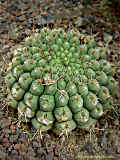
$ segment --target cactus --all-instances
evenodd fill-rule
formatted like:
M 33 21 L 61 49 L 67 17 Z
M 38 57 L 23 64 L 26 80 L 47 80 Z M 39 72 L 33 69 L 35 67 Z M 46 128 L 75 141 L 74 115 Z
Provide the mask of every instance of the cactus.
M 6 82 L 9 92 L 8 94 L 9 104 L 11 107 L 18 110 L 18 116 L 21 116 L 22 121 L 31 122 L 32 124 L 37 130 L 44 131 L 51 129 L 57 134 L 69 132 L 76 128 L 80 128 L 85 130 L 89 130 L 95 127 L 97 120 L 111 108 L 113 103 L 113 94 L 114 96 L 118 86 L 117 81 L 113 78 L 114 74 L 111 63 L 106 60 L 107 54 L 106 48 L 97 47 L 93 36 L 86 36 L 73 29 L 67 32 L 60 28 L 56 29 L 43 28 L 40 33 L 36 33 L 26 38 L 24 43 L 20 47 L 22 48 L 15 51 L 12 61 L 7 68 Z

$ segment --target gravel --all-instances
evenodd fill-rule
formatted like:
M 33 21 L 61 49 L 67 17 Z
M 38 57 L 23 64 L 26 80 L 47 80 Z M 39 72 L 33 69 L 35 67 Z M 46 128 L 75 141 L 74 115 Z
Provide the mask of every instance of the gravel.
M 9 107 L 4 105 L 4 99 L 6 98 L 6 94 L 3 88 L 5 89 L 3 76 L 6 74 L 4 72 L 5 68 L 5 63 L 11 60 L 12 55 L 11 52 L 12 48 L 22 42 L 24 38 L 32 33 L 36 28 L 39 29 L 47 24 L 49 27 L 58 26 L 62 27 L 66 29 L 68 28 L 75 27 L 84 33 L 89 34 L 93 33 L 97 34 L 96 39 L 101 45 L 106 45 L 106 41 L 109 41 L 108 45 L 110 54 L 108 59 L 113 62 L 117 65 L 120 60 L 120 39 L 119 35 L 120 31 L 120 13 L 119 13 L 108 5 L 109 6 L 101 6 L 102 4 L 100 2 L 96 1 L 90 4 L 84 3 L 80 3 L 80 1 L 53 0 L 43 1 L 45 0 L 37 1 L 34 0 L 31 3 L 29 0 L 22 0 L 19 2 L 16 0 L 9 0 L 5 1 L 0 1 L 0 5 L 4 5 L 0 8 L 0 49 L 1 47 L 0 56 L 0 68 L 3 68 L 0 72 L 0 141 L 0 160 L 46 160 L 69 160 L 90 159 L 93 155 L 92 159 L 96 159 L 95 155 L 96 156 L 101 156 L 100 159 L 110 159 L 109 156 L 112 159 L 120 159 L 120 111 L 120 101 L 116 100 L 118 104 L 115 109 L 110 112 L 104 117 L 101 118 L 97 124 L 96 128 L 98 128 L 91 133 L 87 132 L 77 129 L 68 135 L 68 137 L 63 136 L 59 138 L 50 131 L 44 134 L 42 140 L 40 134 L 36 135 L 36 131 L 28 124 L 23 124 L 19 125 L 17 121 L 16 113 L 11 110 L 8 111 Z M 119 67 L 116 73 L 116 79 L 120 79 Z M 104 7 L 108 7 L 105 11 Z M 116 99 L 120 99 L 120 97 L 116 97 Z M 117 57 L 114 59 L 115 55 Z

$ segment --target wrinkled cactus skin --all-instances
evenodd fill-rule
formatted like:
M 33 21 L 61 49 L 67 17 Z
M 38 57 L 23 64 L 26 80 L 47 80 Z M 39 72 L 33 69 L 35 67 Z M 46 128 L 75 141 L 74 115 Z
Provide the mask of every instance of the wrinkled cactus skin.
M 60 28 L 56 29 L 43 28 L 40 32 L 35 33 L 29 37 L 26 38 L 23 44 L 19 48 L 15 50 L 13 58 L 11 63 L 9 64 L 6 77 L 6 83 L 9 91 L 8 96 L 9 101 L 9 105 L 13 108 L 18 110 L 18 115 L 21 120 L 25 122 L 31 122 L 32 124 L 37 130 L 44 131 L 51 129 L 57 134 L 69 132 L 76 128 L 80 128 L 87 131 L 95 127 L 97 120 L 111 108 L 113 103 L 113 97 L 117 89 L 117 81 L 113 77 L 114 73 L 111 74 L 112 64 L 106 60 L 107 54 L 106 48 L 97 47 L 93 36 L 89 36 L 82 34 L 78 31 L 73 29 L 67 32 Z

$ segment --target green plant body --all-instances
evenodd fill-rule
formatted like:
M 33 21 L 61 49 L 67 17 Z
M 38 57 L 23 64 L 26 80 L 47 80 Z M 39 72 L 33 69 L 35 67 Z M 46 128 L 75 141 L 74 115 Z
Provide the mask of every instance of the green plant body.
M 118 86 L 117 82 L 113 77 L 114 73 L 111 74 L 112 64 L 106 60 L 107 54 L 106 48 L 97 47 L 94 37 L 81 34 L 80 32 L 74 29 L 67 32 L 60 28 L 55 29 L 43 28 L 39 33 L 35 33 L 29 37 L 26 38 L 24 42 L 20 47 L 22 49 L 16 49 L 12 61 L 13 62 L 9 64 L 6 77 L 6 83 L 9 91 L 8 94 L 9 105 L 18 111 L 18 116 L 24 121 L 31 122 L 34 128 L 41 131 L 45 131 L 52 129 L 56 134 L 60 134 L 72 131 L 76 128 L 80 128 L 87 131 L 95 127 L 97 120 L 111 108 L 113 103 L 113 95 L 115 95 Z

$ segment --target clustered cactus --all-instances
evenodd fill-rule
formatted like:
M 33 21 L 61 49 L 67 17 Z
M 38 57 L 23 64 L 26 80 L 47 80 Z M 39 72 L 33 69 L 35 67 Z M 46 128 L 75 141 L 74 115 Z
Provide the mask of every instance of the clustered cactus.
M 32 124 L 37 130 L 44 131 L 51 129 L 57 134 L 69 132 L 76 128 L 80 128 L 84 130 L 89 130 L 95 127 L 97 119 L 107 112 L 113 105 L 113 95 L 115 94 L 117 87 L 117 82 L 113 77 L 115 72 L 114 67 L 112 67 L 111 63 L 106 60 L 107 51 L 106 48 L 97 46 L 93 36 L 87 36 L 82 34 L 78 31 L 73 29 L 67 32 L 60 28 L 55 29 L 43 28 L 38 34 L 38 32 L 26 38 L 25 42 L 19 48 L 15 50 L 13 59 L 9 66 L 7 70 L 6 83 L 9 91 L 8 95 L 9 105 L 13 108 L 18 110 L 18 115 L 20 119 L 24 122 L 31 122 Z

